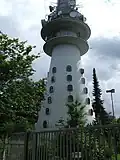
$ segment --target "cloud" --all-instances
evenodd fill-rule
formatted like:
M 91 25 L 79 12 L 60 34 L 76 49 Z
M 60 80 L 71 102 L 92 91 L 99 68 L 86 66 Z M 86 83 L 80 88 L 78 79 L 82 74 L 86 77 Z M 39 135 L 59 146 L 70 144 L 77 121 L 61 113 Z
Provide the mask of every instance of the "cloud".
M 107 38 L 103 37 L 98 37 L 100 38 L 96 38 L 92 40 L 91 41 L 91 46 L 98 56 L 105 57 L 106 55 L 106 59 L 107 57 L 109 61 L 111 58 L 114 59 L 112 58 L 116 59 L 120 58 L 120 38 L 118 37 Z
M 112 112 L 111 105 L 111 99 L 109 94 L 106 94 L 106 90 L 114 88 L 116 91 L 114 95 L 113 94 L 114 100 L 115 114 L 118 118 L 120 115 L 120 108 L 119 110 L 120 101 L 119 97 L 120 91 L 120 46 L 120 42 L 119 37 L 107 38 L 103 37 L 99 37 L 92 40 L 90 41 L 92 48 L 89 52 L 89 53 L 84 56 L 83 59 L 85 70 L 85 76 L 87 77 L 89 89 L 90 91 L 90 95 L 92 98 L 92 89 L 93 91 L 92 82 L 92 69 L 95 68 L 96 68 L 97 75 L 102 91 L 104 102 L 104 106 L 107 110 L 108 112 Z
M 44 54 L 41 54 L 41 57 L 33 63 L 33 67 L 36 71 L 36 72 L 33 77 L 34 80 L 36 81 L 40 79 L 41 78 L 46 78 L 47 76 L 48 70 L 49 72 L 50 61 L 50 57 Z
M 0 16 L 0 22 L 1 26 L 0 24 L 0 30 L 9 35 L 13 37 L 19 37 L 20 34 L 18 24 L 11 18 L 13 17 L 7 16 Z
M 104 56 L 99 55 L 99 56 L 96 54 L 99 53 L 100 54 L 99 50 L 96 52 L 98 53 L 92 53 L 92 51 L 88 53 L 90 54 L 88 55 L 87 55 L 82 58 L 83 60 L 83 65 L 85 69 L 85 74 L 89 82 L 90 81 L 92 80 L 92 72 L 93 68 L 96 68 L 97 73 L 99 77 L 99 80 L 104 81 L 102 80 L 106 80 L 106 81 L 110 79 L 111 77 L 115 76 L 115 75 L 119 68 L 118 61 L 118 60 L 107 57 L 103 55 Z
M 119 107 L 120 103 L 119 98 L 120 90 L 119 86 L 120 86 L 119 82 L 120 72 L 120 44 L 120 24 L 119 20 L 120 10 L 120 0 L 111 0 L 110 2 L 106 0 L 85 0 L 82 2 L 78 0 L 77 3 L 82 3 L 83 8 L 78 8 L 87 18 L 87 22 L 90 27 L 92 32 L 91 37 L 89 41 L 90 47 L 91 48 L 87 54 L 81 58 L 85 69 L 85 76 L 87 79 L 91 94 L 92 92 L 92 68 L 96 68 L 97 73 L 100 83 L 100 85 L 103 91 L 103 98 L 105 101 L 105 105 L 109 111 L 111 104 L 109 95 L 106 95 L 105 90 L 112 87 L 116 89 L 116 92 L 114 96 L 114 101 L 116 109 L 116 113 L 120 113 Z M 40 36 L 41 24 L 41 19 L 43 19 L 48 12 L 48 6 L 51 1 L 43 0 L 1 0 L 0 9 L 0 22 L 1 26 L 0 30 L 1 30 L 9 35 L 14 37 L 18 37 L 22 40 L 28 40 L 28 43 L 32 44 L 37 46 L 35 53 L 40 52 L 44 43 Z M 34 77 L 35 81 L 42 77 L 46 76 L 49 68 L 50 62 L 50 57 L 44 54 L 42 54 L 40 59 L 34 62 L 33 66 L 36 70 Z

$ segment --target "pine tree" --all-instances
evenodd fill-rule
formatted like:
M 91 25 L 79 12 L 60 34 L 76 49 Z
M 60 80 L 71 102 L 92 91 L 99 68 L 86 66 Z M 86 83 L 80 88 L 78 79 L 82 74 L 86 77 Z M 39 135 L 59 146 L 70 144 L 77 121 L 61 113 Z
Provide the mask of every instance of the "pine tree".
M 86 123 L 86 121 L 85 117 L 86 113 L 84 111 L 85 106 L 80 103 L 77 101 L 75 101 L 75 102 L 71 104 L 67 104 L 68 110 L 67 115 L 68 113 L 69 118 L 67 120 L 67 126 L 71 128 L 80 127 L 84 127 Z
M 61 117 L 60 119 L 56 124 L 57 127 L 66 128 L 74 128 L 83 127 L 85 126 L 87 121 L 86 120 L 85 115 L 86 117 L 86 112 L 85 114 L 84 109 L 86 106 L 81 104 L 81 103 L 76 100 L 75 102 L 66 104 L 67 108 L 68 108 L 68 112 L 67 113 L 68 117 L 66 121 Z
M 93 104 L 93 109 L 95 113 L 95 116 L 97 124 L 101 124 L 103 125 L 109 123 L 109 114 L 106 112 L 104 107 L 103 106 L 103 100 L 101 98 L 102 92 L 100 88 L 99 82 L 96 75 L 96 71 L 94 67 L 93 72 L 93 98 L 94 96 L 93 101 L 93 102 L 92 106 Z
M 67 113 L 68 117 L 67 120 L 64 120 L 61 116 L 61 118 L 56 125 L 57 127 L 64 128 L 72 128 L 72 130 L 67 129 L 69 130 L 66 132 L 61 133 L 57 135 L 56 139 L 58 147 L 59 146 L 61 147 L 57 148 L 56 146 L 57 157 L 58 156 L 63 159 L 64 158 L 66 158 L 66 160 L 71 159 L 71 152 L 77 152 L 81 152 L 81 149 L 83 149 L 83 143 L 85 140 L 84 132 L 84 128 L 86 124 L 86 114 L 84 110 L 84 109 L 86 106 L 81 104 L 81 103 L 76 100 L 75 102 L 66 104 L 67 109 L 68 107 L 68 111 Z M 79 148 L 79 151 L 78 150 Z

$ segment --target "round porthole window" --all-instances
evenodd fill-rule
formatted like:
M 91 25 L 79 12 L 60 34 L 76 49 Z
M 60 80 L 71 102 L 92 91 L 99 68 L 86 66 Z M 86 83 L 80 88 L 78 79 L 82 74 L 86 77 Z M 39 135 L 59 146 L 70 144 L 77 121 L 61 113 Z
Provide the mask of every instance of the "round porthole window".
M 52 98 L 50 97 L 48 97 L 48 104 L 51 104 L 52 102 Z
M 52 73 L 56 73 L 57 70 L 56 67 L 53 67 L 52 69 Z
M 82 74 L 84 74 L 84 69 L 82 67 L 80 70 L 81 75 Z
M 93 116 L 93 109 L 89 109 L 89 115 Z
M 73 92 L 73 86 L 72 85 L 68 85 L 67 88 L 67 90 L 71 92 L 72 90 Z
M 84 84 L 85 84 L 85 78 L 81 78 L 81 83 Z
M 68 82 L 72 81 L 72 76 L 71 75 L 67 75 L 67 81 L 70 81 Z
M 49 115 L 50 113 L 49 108 L 46 108 L 46 115 Z
M 71 64 L 70 66 L 69 64 L 66 68 L 67 73 L 68 72 L 71 72 L 72 70 Z
M 49 91 L 51 93 L 55 92 L 54 91 L 54 90 L 53 86 L 50 86 Z
M 68 97 L 68 102 L 73 102 L 73 97 L 74 96 L 70 95 Z
M 52 76 L 51 78 L 51 82 L 54 83 L 55 81 L 55 76 Z
M 43 121 L 43 128 L 47 128 L 47 121 L 45 121 L 47 120 Z
M 88 94 L 88 88 L 86 87 L 84 88 L 83 89 L 84 94 Z
M 89 105 L 90 105 L 90 98 L 86 98 L 86 104 Z

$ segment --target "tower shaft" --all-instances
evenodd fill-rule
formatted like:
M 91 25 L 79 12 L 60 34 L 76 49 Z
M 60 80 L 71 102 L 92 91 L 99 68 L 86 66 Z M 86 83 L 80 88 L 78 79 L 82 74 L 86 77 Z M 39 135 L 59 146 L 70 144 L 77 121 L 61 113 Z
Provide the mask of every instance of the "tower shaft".
M 88 90 L 86 86 L 84 75 L 84 70 L 81 65 L 81 57 L 88 51 L 89 47 L 87 41 L 90 36 L 91 32 L 89 27 L 84 20 L 84 16 L 75 9 L 76 5 L 76 0 L 58 0 L 56 9 L 52 11 L 52 12 L 48 17 L 48 21 L 42 20 L 42 26 L 41 35 L 45 43 L 43 48 L 46 54 L 51 55 L 51 62 L 49 72 L 47 79 L 47 84 L 45 96 L 45 100 L 41 109 L 39 116 L 38 122 L 35 128 L 39 131 L 40 128 L 55 128 L 58 121 L 62 119 L 66 122 L 68 117 L 67 113 L 68 109 L 66 105 L 68 103 L 74 103 L 76 100 L 82 104 L 86 106 L 84 110 L 87 116 L 86 118 L 90 123 L 94 119 L 94 115 L 93 115 L 91 103 L 88 94 Z M 54 9 L 50 7 L 50 10 Z

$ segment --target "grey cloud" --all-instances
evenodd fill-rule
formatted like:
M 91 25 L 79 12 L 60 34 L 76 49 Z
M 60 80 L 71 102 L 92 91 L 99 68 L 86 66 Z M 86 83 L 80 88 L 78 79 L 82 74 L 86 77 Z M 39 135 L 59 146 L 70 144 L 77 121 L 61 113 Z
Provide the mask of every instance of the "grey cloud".
M 115 114 L 118 118 L 120 115 L 120 111 L 119 107 L 120 103 L 119 97 L 120 93 L 120 70 L 120 39 L 116 37 L 108 39 L 109 38 L 99 37 L 101 38 L 96 38 L 91 40 L 90 42 L 90 46 L 93 48 L 81 59 L 83 59 L 85 71 L 85 76 L 87 79 L 91 97 L 92 99 L 92 92 L 93 88 L 92 81 L 92 69 L 95 68 L 96 68 L 97 75 L 100 85 L 101 90 L 102 88 L 102 93 L 104 102 L 104 106 L 108 112 L 111 112 L 111 102 L 110 95 L 108 94 L 106 94 L 106 89 L 109 89 L 114 88 L 116 91 L 115 95 L 114 93 L 114 98 Z
M 11 5 L 10 6 L 12 6 L 12 10 L 10 10 L 10 13 L 6 16 L 0 16 L 0 21 L 1 25 L 0 30 L 10 36 L 15 37 L 19 37 L 22 41 L 27 40 L 29 44 L 37 46 L 33 53 L 37 54 L 37 53 L 42 51 L 42 47 L 44 43 L 40 36 L 41 22 L 40 20 L 42 16 L 45 13 L 41 13 L 43 8 L 40 5 L 40 10 L 38 13 L 32 5 L 31 6 L 31 1 L 27 0 L 22 1 L 16 0 L 14 0 L 7 3 Z M 46 77 L 47 71 L 49 67 L 49 62 L 50 58 L 48 56 L 44 55 L 45 56 L 39 57 L 41 58 L 34 63 L 33 62 L 33 66 L 36 71 L 35 75 L 32 77 L 36 80 L 40 79 L 42 77 Z M 9 6 L 9 5 L 7 6 L 8 8 Z
M 35 63 L 34 61 L 33 67 L 36 71 L 34 75 L 33 74 L 33 79 L 36 81 L 40 79 L 40 78 L 44 78 L 47 77 L 47 73 L 49 69 L 50 61 L 50 57 L 44 54 L 42 54 L 40 58 L 37 60 L 36 61 Z
M 91 75 L 92 73 L 92 69 L 95 68 L 96 68 L 98 77 L 99 77 L 99 80 L 106 80 L 106 81 L 110 79 L 110 78 L 115 76 L 116 72 L 118 72 L 120 69 L 120 39 L 116 37 L 108 39 L 108 38 L 101 37 L 99 38 L 91 39 L 90 42 L 90 46 L 92 47 L 87 54 L 88 56 L 88 58 L 85 57 L 87 56 L 83 56 L 84 65 L 86 76 L 88 77 L 88 81 L 91 81 L 92 77 Z
M 87 62 L 84 58 L 83 61 L 84 59 L 85 76 L 87 77 L 88 81 L 91 81 L 92 77 L 93 68 L 96 68 L 97 76 L 98 76 L 100 80 L 108 80 L 116 73 L 114 68 L 112 68 L 118 64 L 115 63 L 115 59 L 112 63 L 110 60 L 105 60 L 96 55 L 94 55 L 90 54 L 90 57 L 88 61 Z
M 105 94 L 105 88 L 110 87 L 108 88 L 113 87 L 117 88 L 117 91 L 115 95 L 115 100 L 116 112 L 120 113 L 119 106 L 120 103 L 119 98 L 119 92 L 120 90 L 118 89 L 120 85 L 118 84 L 119 78 L 117 77 L 110 85 L 109 81 L 119 72 L 120 68 L 120 38 L 118 37 L 109 38 L 101 37 L 97 38 L 97 37 L 93 39 L 90 39 L 90 47 L 92 48 L 86 55 L 82 57 L 82 61 L 84 62 L 85 74 L 85 78 L 86 76 L 90 89 L 91 87 L 90 91 L 92 94 L 92 68 L 96 68 L 98 78 L 100 82 L 105 83 L 109 83 L 109 85 L 105 87 L 105 85 L 100 85 L 102 90 L 103 90 L 103 98 L 105 101 L 105 105 L 108 110 L 110 110 L 111 105 L 110 101 L 109 96 Z M 4 32 L 13 37 L 20 37 L 22 41 L 23 40 L 28 40 L 28 43 L 32 44 L 37 46 L 36 52 L 42 51 L 42 47 L 44 43 L 40 36 L 40 27 L 41 29 L 40 21 L 43 17 L 45 13 L 43 11 L 43 5 L 40 5 L 37 9 L 31 5 L 29 0 L 13 0 L 9 2 L 6 0 L 7 3 L 11 3 L 12 5 L 12 13 L 9 14 L 9 16 L 1 16 L 0 19 L 1 27 L 0 29 Z M 36 72 L 33 77 L 36 81 L 43 77 L 46 77 L 50 62 L 50 57 L 44 54 L 33 64 L 34 69 L 36 69 Z M 119 85 L 113 86 L 112 87 L 112 83 L 115 83 Z M 86 58 L 87 56 L 88 54 L 88 58 Z M 38 3 L 37 0 L 36 3 Z M 27 23 L 27 28 L 26 26 Z
M 22 20 L 24 20 L 26 18 L 30 17 L 32 14 L 31 7 L 30 9 L 30 4 L 29 0 L 20 0 L 22 1 L 18 0 L 14 0 L 10 1 L 5 0 L 8 5 L 9 3 L 12 7 L 12 12 L 10 13 L 12 17 L 17 18 L 16 21 L 21 22 L 22 24 Z
M 99 55 L 100 54 L 106 56 L 108 56 L 110 58 L 120 58 L 120 38 L 118 37 L 108 38 L 102 37 L 98 37 L 100 38 L 91 39 L 90 43 L 93 50 L 97 52 L 96 53 Z
M 18 25 L 12 18 L 11 16 L 0 16 L 0 30 L 4 33 L 9 35 L 10 36 L 15 37 L 19 37 L 20 33 Z
M 94 47 L 94 49 L 89 50 L 89 51 L 86 55 L 82 57 L 82 60 L 84 63 L 83 67 L 85 68 L 85 77 L 86 77 L 88 82 L 91 81 L 92 81 L 92 72 L 93 68 L 96 68 L 97 75 L 99 80 L 102 81 L 107 81 L 113 77 L 115 76 L 116 72 L 120 71 L 119 70 L 119 65 L 120 61 L 119 58 L 114 57 L 114 58 L 109 56 L 109 55 L 101 53 L 101 51 L 105 51 L 104 50 L 104 45 L 100 47 L 98 47 L 98 43 L 100 40 L 97 40 L 96 38 L 96 43 L 95 45 L 95 40 L 93 41 Z M 108 44 L 109 44 L 109 39 L 105 39 L 107 40 L 101 38 L 101 40 L 101 42 L 105 40 L 107 45 Z M 46 63 L 49 63 L 50 58 L 46 58 Z M 44 71 L 48 70 L 48 66 L 49 68 L 48 64 L 47 67 L 44 67 Z M 106 50 L 105 48 L 106 53 L 109 52 L 109 48 L 107 48 Z M 43 63 L 40 63 L 36 65 L 37 66 L 39 65 L 42 67 L 41 64 Z M 110 42 L 111 42 L 110 44 L 112 47 L 112 39 Z M 88 58 L 85 57 L 88 55 Z M 38 71 L 37 67 L 36 68 L 38 73 Z M 92 46 L 92 42 L 91 40 L 91 44 Z M 42 44 L 41 47 L 42 49 Z M 114 43 L 114 40 L 113 41 Z M 40 74 L 39 75 L 40 77 Z
M 115 116 L 120 117 L 120 106 L 119 108 L 120 104 L 119 96 L 119 92 L 120 86 L 119 88 L 120 84 L 119 82 L 119 86 L 114 87 L 114 88 L 116 91 L 116 92 L 113 96 L 114 106 L 115 112 Z M 111 102 L 112 104 L 110 94 L 103 93 L 105 94 L 103 94 L 104 102 L 104 106 L 106 107 L 107 111 L 112 112 L 112 106 Z

